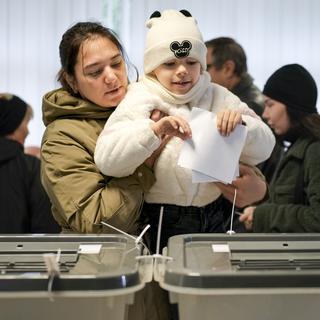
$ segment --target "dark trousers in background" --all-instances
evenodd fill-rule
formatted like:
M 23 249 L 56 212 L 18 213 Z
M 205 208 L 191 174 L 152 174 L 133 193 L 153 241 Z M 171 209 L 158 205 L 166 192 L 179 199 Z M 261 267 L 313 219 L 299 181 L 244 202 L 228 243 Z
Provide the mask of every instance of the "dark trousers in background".
M 222 196 L 215 201 L 203 207 L 198 207 L 190 206 L 186 207 L 164 204 L 153 204 L 145 203 L 143 207 L 143 215 L 151 226 L 149 233 L 150 237 L 150 249 L 154 254 L 156 251 L 156 247 L 158 227 L 161 205 L 164 209 L 163 212 L 162 229 L 161 233 L 160 250 L 162 250 L 167 244 L 169 238 L 176 235 L 192 233 L 216 233 L 225 232 L 224 221 L 224 202 Z

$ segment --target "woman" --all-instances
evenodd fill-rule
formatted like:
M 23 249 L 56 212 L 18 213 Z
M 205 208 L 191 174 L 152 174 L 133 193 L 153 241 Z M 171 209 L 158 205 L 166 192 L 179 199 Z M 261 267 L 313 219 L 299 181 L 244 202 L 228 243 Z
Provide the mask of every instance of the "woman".
M 124 50 L 119 41 L 111 30 L 97 23 L 86 22 L 78 23 L 65 32 L 60 43 L 60 58 L 62 67 L 58 78 L 63 88 L 47 93 L 43 99 L 43 117 L 46 128 L 42 142 L 42 180 L 45 188 L 52 202 L 52 210 L 55 218 L 65 231 L 87 233 L 98 233 L 111 231 L 100 223 L 104 221 L 127 232 L 133 232 L 143 199 L 143 193 L 150 188 L 154 181 L 154 176 L 152 170 L 144 164 L 138 168 L 134 174 L 128 177 L 117 179 L 102 175 L 95 165 L 93 158 L 96 141 L 107 119 L 124 96 L 127 90 L 128 82 Z M 149 160 L 149 166 L 154 162 Z
M 42 179 L 46 190 L 53 204 L 52 209 L 55 218 L 65 231 L 87 233 L 114 232 L 101 224 L 103 220 L 116 227 L 129 232 L 134 232 L 135 222 L 139 213 L 144 193 L 151 187 L 154 181 L 154 176 L 151 169 L 155 160 L 161 151 L 161 147 L 131 176 L 123 178 L 112 178 L 101 174 L 94 163 L 93 156 L 97 138 L 102 130 L 107 119 L 124 96 L 127 90 L 128 82 L 124 49 L 112 31 L 97 23 L 85 22 L 78 23 L 65 32 L 60 44 L 60 58 L 62 67 L 59 73 L 59 78 L 62 88 L 48 93 L 43 97 L 43 116 L 44 122 L 47 127 L 42 142 Z M 240 191 L 246 190 L 250 184 L 255 185 L 262 182 L 252 179 L 245 179 L 238 186 L 238 194 L 242 194 L 242 203 L 248 203 L 246 198 L 250 196 L 250 202 L 262 198 L 265 190 L 258 192 L 253 196 Z M 155 110 L 151 118 L 156 121 L 164 115 Z
M 286 142 L 282 159 L 279 164 L 270 187 L 270 200 L 256 207 L 249 207 L 245 209 L 244 214 L 240 217 L 240 221 L 244 222 L 247 230 L 251 230 L 255 232 L 320 232 L 320 164 L 319 160 L 320 154 L 320 117 L 316 110 L 317 90 L 316 83 L 308 71 L 299 64 L 290 64 L 278 69 L 267 81 L 263 92 L 266 98 L 263 116 L 279 138 Z

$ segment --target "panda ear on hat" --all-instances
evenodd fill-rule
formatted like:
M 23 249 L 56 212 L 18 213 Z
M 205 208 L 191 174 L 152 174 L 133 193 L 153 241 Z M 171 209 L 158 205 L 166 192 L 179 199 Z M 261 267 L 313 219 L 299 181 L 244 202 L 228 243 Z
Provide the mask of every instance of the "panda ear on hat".
M 152 27 L 153 23 L 155 20 L 156 19 L 160 18 L 161 17 L 161 13 L 158 11 L 154 11 L 150 16 L 146 23 L 146 27 L 150 29 Z
M 161 13 L 159 11 L 155 11 L 150 15 L 149 19 L 154 18 L 156 18 L 161 17 Z M 187 10 L 183 9 L 179 11 L 181 12 L 181 13 L 187 17 L 192 17 L 191 13 Z
M 149 19 L 161 17 L 161 13 L 159 11 L 155 11 L 150 15 Z
M 184 9 L 180 10 L 181 13 L 187 17 L 192 17 L 191 13 L 188 11 Z

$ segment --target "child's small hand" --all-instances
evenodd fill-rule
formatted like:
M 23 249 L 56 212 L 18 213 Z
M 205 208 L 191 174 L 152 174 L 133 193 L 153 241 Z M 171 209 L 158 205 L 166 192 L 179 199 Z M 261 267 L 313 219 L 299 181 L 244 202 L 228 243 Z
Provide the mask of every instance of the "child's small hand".
M 217 118 L 217 127 L 221 135 L 225 136 L 229 136 L 232 131 L 234 130 L 237 125 L 242 123 L 242 118 L 241 113 L 237 110 L 226 109 L 219 112 L 218 111 Z
M 188 123 L 182 118 L 175 116 L 165 116 L 156 122 L 152 123 L 151 127 L 157 136 L 162 139 L 165 136 L 175 136 L 180 138 L 184 140 L 190 138 L 191 138 L 191 129 Z

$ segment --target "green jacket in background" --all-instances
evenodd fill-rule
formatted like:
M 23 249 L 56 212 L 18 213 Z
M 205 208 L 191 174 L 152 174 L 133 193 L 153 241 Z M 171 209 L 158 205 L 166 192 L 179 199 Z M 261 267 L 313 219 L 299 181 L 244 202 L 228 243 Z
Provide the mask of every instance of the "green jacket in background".
M 42 154 L 42 182 L 52 202 L 52 211 L 55 218 L 65 231 L 85 233 L 91 233 L 114 232 L 99 222 L 104 221 L 126 232 L 133 232 L 143 200 L 143 194 L 154 184 L 154 176 L 151 170 L 142 164 L 133 175 L 123 178 L 111 178 L 100 173 L 94 162 L 94 151 L 97 139 L 113 109 L 100 107 L 89 102 L 73 96 L 63 89 L 58 89 L 46 94 L 43 99 L 43 119 L 46 129 L 43 137 L 41 150 Z
M 253 227 L 253 232 L 320 232 L 320 141 L 313 141 L 300 138 L 292 145 L 280 163 L 270 188 L 270 197 L 267 202 L 257 206 L 254 212 Z

